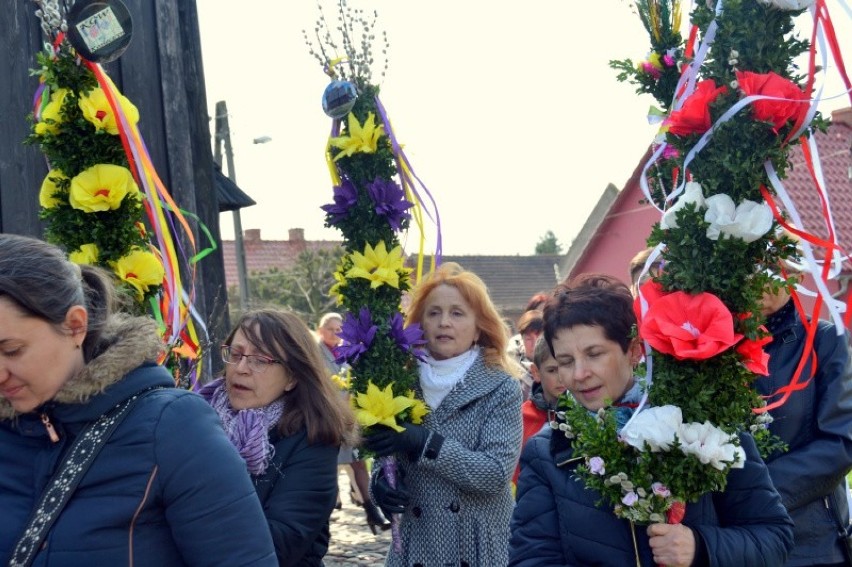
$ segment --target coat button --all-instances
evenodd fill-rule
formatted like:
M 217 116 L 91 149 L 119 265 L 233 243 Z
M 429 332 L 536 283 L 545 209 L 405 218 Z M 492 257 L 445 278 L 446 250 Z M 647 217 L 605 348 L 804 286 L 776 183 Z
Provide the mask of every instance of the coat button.
M 412 515 L 417 518 L 421 517 L 422 511 L 421 509 L 422 508 L 414 506 L 416 507 L 412 508 Z
M 416 563 L 411 567 L 424 567 L 422 563 Z
M 469 563 L 465 561 L 463 561 L 460 563 L 460 567 L 469 567 Z
M 449 510 L 454 513 L 458 513 L 460 509 L 460 505 L 457 501 L 453 501 L 449 506 Z

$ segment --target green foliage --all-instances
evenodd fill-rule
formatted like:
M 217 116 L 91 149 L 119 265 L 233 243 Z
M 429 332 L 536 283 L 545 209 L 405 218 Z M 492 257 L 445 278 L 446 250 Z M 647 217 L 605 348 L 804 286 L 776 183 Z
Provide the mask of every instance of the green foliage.
M 286 270 L 274 268 L 264 272 L 254 273 L 249 276 L 249 303 L 254 308 L 267 307 L 284 308 L 299 314 L 310 327 L 316 323 L 323 314 L 337 309 L 337 299 L 328 292 L 335 281 L 334 273 L 342 255 L 341 250 L 327 249 L 303 251 L 298 257 L 294 266 Z M 229 294 L 232 312 L 238 312 L 238 292 L 235 288 Z
M 552 230 L 548 230 L 539 240 L 535 247 L 535 255 L 552 254 L 562 254 L 562 247 Z
M 51 176 L 58 189 L 51 195 L 59 202 L 56 206 L 40 209 L 39 216 L 46 221 L 45 239 L 72 253 L 85 244 L 96 244 L 98 251 L 97 264 L 112 273 L 115 262 L 135 249 L 146 249 L 148 240 L 144 235 L 142 195 L 128 194 L 116 209 L 97 212 L 88 212 L 72 207 L 68 199 L 73 177 L 98 164 L 110 164 L 128 168 L 128 163 L 120 137 L 98 129 L 86 119 L 80 107 L 80 100 L 99 85 L 91 70 L 79 60 L 73 50 L 66 42 L 62 42 L 55 53 L 41 52 L 37 54 L 39 68 L 30 72 L 39 76 L 45 85 L 44 100 L 50 100 L 51 94 L 65 88 L 67 92 L 59 110 L 59 120 L 45 119 L 44 123 L 55 127 L 38 132 L 36 116 L 27 117 L 34 126 L 25 143 L 37 145 L 46 157 L 52 170 L 60 171 L 67 179 Z M 141 300 L 137 298 L 134 287 L 127 282 L 116 279 L 116 286 L 119 292 L 136 299 L 124 309 L 137 313 L 147 309 L 149 299 L 159 293 L 160 285 L 149 285 Z
M 649 391 L 650 403 L 655 406 L 674 405 L 681 407 L 684 422 L 701 422 L 708 421 L 732 433 L 747 428 L 753 421 L 751 408 L 762 406 L 762 402 L 754 390 L 746 386 L 755 379 L 755 375 L 747 370 L 733 351 L 729 349 L 720 355 L 706 360 L 677 360 L 661 353 L 654 353 L 653 387 Z
M 630 59 L 611 60 L 608 65 L 619 72 L 616 77 L 618 81 L 636 85 L 636 94 L 651 94 L 665 110 L 669 110 L 681 73 L 681 67 L 684 63 L 682 45 L 683 40 L 679 32 L 680 14 L 679 2 L 670 0 L 657 1 L 637 0 L 635 4 L 637 13 L 650 38 L 651 50 L 646 60 L 635 63 Z

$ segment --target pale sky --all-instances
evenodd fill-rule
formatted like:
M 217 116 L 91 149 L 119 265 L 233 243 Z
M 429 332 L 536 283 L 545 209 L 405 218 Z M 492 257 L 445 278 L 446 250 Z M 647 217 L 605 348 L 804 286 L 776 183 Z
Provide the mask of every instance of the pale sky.
M 352 6 L 379 11 L 378 29 L 387 31 L 390 43 L 388 72 L 381 86 L 381 99 L 415 171 L 436 199 L 441 217 L 444 254 L 529 255 L 547 230 L 552 230 L 566 251 L 609 182 L 622 189 L 657 130 L 646 121 L 648 108 L 657 102 L 649 95 L 638 96 L 631 85 L 617 82 L 607 62 L 612 59 L 644 59 L 650 45 L 644 28 L 627 0 L 529 0 L 523 3 L 476 0 L 349 0 Z M 244 0 L 236 4 L 212 0 L 197 0 L 209 111 L 212 115 L 217 100 L 227 101 L 238 183 L 259 204 L 242 210 L 243 229 L 260 228 L 264 239 L 287 239 L 289 228 L 303 228 L 308 240 L 340 240 L 339 230 L 325 228 L 321 205 L 332 202 L 332 189 L 323 153 L 332 121 L 322 111 L 321 96 L 329 80 L 305 45 L 301 29 L 312 30 L 319 11 L 312 0 Z M 848 68 L 852 71 L 852 27 L 845 0 L 828 0 Z M 233 239 L 233 219 L 229 212 L 220 216 L 222 238 Z M 328 21 L 336 25 L 336 0 L 322 0 Z M 836 97 L 820 106 L 824 111 L 849 105 L 848 98 Z M 826 96 L 843 94 L 840 81 L 827 82 Z M 416 252 L 417 231 L 412 230 L 405 244 L 407 253 Z M 800 28 L 810 34 L 810 16 L 805 16 Z M 427 240 L 434 244 L 435 227 L 428 226 Z M 272 138 L 267 144 L 252 144 L 261 135 Z

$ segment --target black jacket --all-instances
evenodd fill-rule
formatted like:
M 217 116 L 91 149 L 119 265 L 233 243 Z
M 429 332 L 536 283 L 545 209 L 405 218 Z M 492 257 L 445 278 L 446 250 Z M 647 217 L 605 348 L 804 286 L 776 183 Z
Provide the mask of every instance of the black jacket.
M 819 321 L 814 344 L 818 362 L 816 367 L 809 361 L 800 378 L 801 383 L 811 379 L 807 387 L 793 394 L 782 406 L 769 412 L 774 419 L 769 430 L 790 446 L 788 451 L 771 455 L 765 460 L 773 481 L 795 523 L 795 546 L 786 565 L 795 566 L 837 563 L 843 561 L 839 538 L 839 531 L 849 523 L 849 511 L 846 498 L 845 476 L 852 466 L 852 372 L 847 337 L 836 334 L 836 328 L 828 322 Z M 806 331 L 791 300 L 780 310 L 768 318 L 767 327 L 774 337 L 766 349 L 770 356 L 768 377 L 757 379 L 755 383 L 761 394 L 770 394 L 789 383 L 803 353 Z
M 515 567 L 621 567 L 637 565 L 633 541 L 638 549 L 639 563 L 644 567 L 654 566 L 646 529 L 616 517 L 611 506 L 599 505 L 601 494 L 585 487 L 573 470 L 581 459 L 575 458 L 569 441 L 559 432 L 546 427 L 525 444 L 521 458 L 521 471 L 517 491 L 517 504 L 512 518 L 509 566 Z M 743 434 L 741 440 L 746 456 L 744 468 L 730 470 L 726 491 L 703 495 L 697 502 L 688 504 L 683 523 L 695 532 L 698 546 L 696 558 L 705 557 L 705 563 L 717 567 L 777 567 L 782 564 L 793 544 L 791 522 L 749 435 Z
M 275 451 L 272 461 L 264 474 L 252 478 L 269 525 L 280 567 L 317 567 L 323 565 L 323 558 L 330 543 L 329 519 L 336 501 L 337 493 L 337 458 L 340 447 L 323 444 L 308 444 L 306 430 L 283 438 L 273 429 L 270 439 Z

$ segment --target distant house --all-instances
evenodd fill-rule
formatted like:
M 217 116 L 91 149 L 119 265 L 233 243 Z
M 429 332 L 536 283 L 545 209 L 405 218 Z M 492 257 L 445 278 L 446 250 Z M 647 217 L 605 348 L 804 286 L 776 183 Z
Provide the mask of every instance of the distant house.
M 550 290 L 560 279 L 560 266 L 564 261 L 564 256 L 554 255 L 536 255 L 532 256 L 443 256 L 442 261 L 452 261 L 475 273 L 483 279 L 493 300 L 504 318 L 513 325 L 532 295 L 538 292 Z M 268 271 L 272 268 L 286 270 L 294 265 L 300 253 L 307 250 L 340 249 L 343 241 L 305 241 L 303 228 L 289 229 L 289 240 L 262 240 L 260 228 L 244 230 L 244 241 L 247 270 L 249 274 Z M 224 240 L 222 244 L 226 281 L 229 288 L 238 285 L 234 240 Z M 410 255 L 406 262 L 412 268 L 417 259 Z M 431 259 L 426 257 L 424 265 L 429 267 Z
M 628 264 L 633 255 L 644 247 L 653 225 L 660 217 L 659 212 L 646 202 L 639 184 L 639 179 L 644 165 L 650 157 L 650 148 L 642 158 L 622 190 L 618 192 L 612 184 L 606 191 L 567 253 L 563 271 L 569 278 L 586 272 L 600 272 L 610 274 L 629 283 Z M 852 107 L 832 112 L 832 124 L 827 133 L 816 133 L 815 137 L 831 202 L 831 208 L 840 244 L 848 254 L 852 249 Z M 810 174 L 805 166 L 801 147 L 796 145 L 791 152 L 791 169 L 783 182 L 794 201 L 806 229 L 824 239 L 828 233 L 821 218 L 822 205 L 810 179 Z M 847 301 L 852 270 L 847 262 L 838 278 L 830 282 L 829 289 L 835 296 Z M 813 300 L 803 297 L 804 304 L 811 307 Z M 810 279 L 804 284 L 811 289 L 816 288 Z
M 243 239 L 245 251 L 246 269 L 249 276 L 255 273 L 265 272 L 273 268 L 284 270 L 291 268 L 302 252 L 324 249 L 339 249 L 343 241 L 305 241 L 303 228 L 291 228 L 289 232 L 289 240 L 261 240 L 261 229 L 248 229 L 244 231 Z M 222 240 L 222 246 L 226 283 L 229 289 L 238 285 L 238 278 L 235 251 L 235 244 L 233 240 Z
M 442 256 L 442 262 L 456 262 L 463 268 L 473 272 L 481 278 L 488 289 L 490 297 L 501 314 L 512 327 L 523 312 L 529 299 L 538 292 L 551 290 L 562 278 L 560 267 L 564 262 L 564 256 L 560 255 L 545 254 L 528 256 Z M 423 266 L 429 266 L 431 259 L 426 258 Z M 412 266 L 415 258 L 409 258 L 408 265 Z

